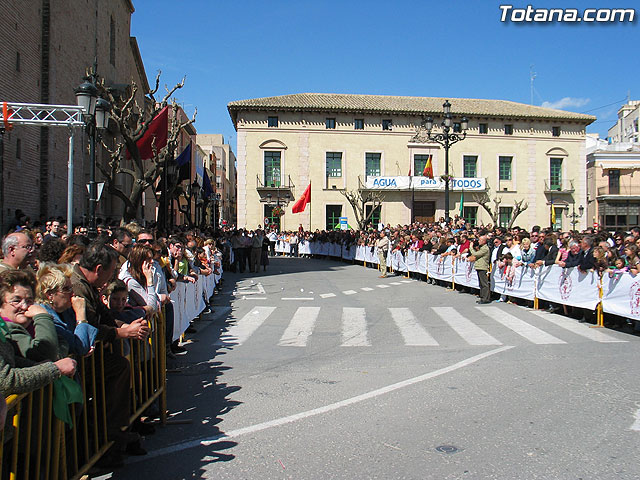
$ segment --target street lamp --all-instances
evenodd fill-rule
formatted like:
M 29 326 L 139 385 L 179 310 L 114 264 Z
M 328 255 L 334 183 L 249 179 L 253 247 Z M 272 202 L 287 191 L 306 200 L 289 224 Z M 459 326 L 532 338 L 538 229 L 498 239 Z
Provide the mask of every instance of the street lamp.
M 96 174 L 96 156 L 95 145 L 99 130 L 107 128 L 110 115 L 110 106 L 109 102 L 99 97 L 96 82 L 95 64 L 91 74 L 84 78 L 85 81 L 75 89 L 75 93 L 78 106 L 82 107 L 85 111 L 84 118 L 87 133 L 89 140 L 90 171 L 89 192 L 89 217 L 88 234 L 89 238 L 93 239 L 97 236 L 96 223 L 96 207 L 97 203 Z
M 423 119 L 422 125 L 419 129 L 418 133 L 413 137 L 412 141 L 417 142 L 435 142 L 443 146 L 445 150 L 445 172 L 444 176 L 445 184 L 445 221 L 449 223 L 449 183 L 450 179 L 449 172 L 449 150 L 452 145 L 466 138 L 468 126 L 468 119 L 464 116 L 460 121 L 460 134 L 452 130 L 453 123 L 453 118 L 451 114 L 451 104 L 447 99 L 443 105 L 443 120 L 441 123 L 442 133 L 432 134 L 432 130 L 434 125 L 433 118 L 429 116 Z M 426 130 L 426 136 L 420 131 L 421 130 Z
M 572 230 L 576 230 L 575 226 L 578 222 L 579 223 L 577 219 L 582 217 L 582 216 L 584 212 L 584 208 L 581 204 L 578 208 L 578 213 L 576 213 L 575 208 L 575 202 L 573 202 L 572 205 L 572 212 L 570 215 L 567 210 L 566 214 L 567 218 L 571 218 Z

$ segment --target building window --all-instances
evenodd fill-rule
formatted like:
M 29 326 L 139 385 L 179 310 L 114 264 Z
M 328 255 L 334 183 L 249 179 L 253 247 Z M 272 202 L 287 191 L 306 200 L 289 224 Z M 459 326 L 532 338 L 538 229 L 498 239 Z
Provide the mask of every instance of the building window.
M 392 120 L 390 119 L 383 119 L 382 122 L 382 130 L 392 130 Z
M 422 176 L 427 162 L 430 156 L 431 155 L 416 154 L 414 157 L 414 167 L 413 176 Z
M 488 124 L 486 123 L 480 123 L 479 126 L 479 134 L 487 134 L 488 132 Z
M 354 129 L 359 130 L 364 130 L 364 119 L 355 119 L 354 122 Z
M 381 153 L 365 153 L 365 164 L 366 162 L 365 169 L 366 169 L 365 176 L 381 176 Z
M 377 225 L 380 223 L 381 219 L 381 205 L 378 205 L 374 211 L 369 219 L 368 223 L 369 223 L 375 228 L 377 228 Z M 365 217 L 368 217 L 370 213 L 371 214 L 373 206 L 374 205 L 366 205 L 365 208 Z
M 326 129 L 335 129 L 336 127 L 336 119 L 334 118 L 326 118 L 325 125 L 326 125 Z
M 504 131 L 505 135 L 512 135 L 513 133 L 513 125 L 509 124 L 505 124 L 504 127 Z
M 16 159 L 21 159 L 21 139 L 17 139 L 16 142 L 16 150 L 15 155 Z
M 477 156 L 464 155 L 463 158 L 463 174 L 464 178 L 475 178 L 477 175 Z
M 499 210 L 499 226 L 504 227 L 508 227 L 509 224 L 511 220 L 512 212 L 512 207 L 500 207 Z
M 264 187 L 281 187 L 281 152 L 277 151 L 264 151 Z
M 608 178 L 609 194 L 620 194 L 620 169 L 609 169 L 608 174 Z
M 21 59 L 20 52 L 16 52 L 16 71 L 19 72 L 20 72 L 21 68 Z
M 339 220 L 342 215 L 342 205 L 326 205 L 326 215 L 325 230 L 329 231 L 340 228 Z
M 115 66 L 116 62 L 116 28 L 114 19 L 111 16 L 110 23 L 110 35 L 109 40 L 110 38 L 109 49 L 110 61 L 111 65 Z
M 279 124 L 277 116 L 269 116 L 268 119 L 268 127 L 278 127 Z
M 474 227 L 477 223 L 477 213 L 478 207 L 476 206 L 468 206 L 463 207 L 463 217 L 466 223 Z
M 456 133 L 461 133 L 462 131 L 461 127 L 461 123 L 459 122 L 454 122 L 453 125 L 453 132 Z
M 342 177 L 342 152 L 326 152 L 326 177 Z
M 512 178 L 512 157 L 508 156 L 499 156 L 499 181 L 510 181 Z
M 559 126 L 553 126 L 552 129 L 552 136 L 555 137 L 559 137 L 560 135 L 561 130 Z
M 562 184 L 562 158 L 550 158 L 550 190 L 561 190 Z

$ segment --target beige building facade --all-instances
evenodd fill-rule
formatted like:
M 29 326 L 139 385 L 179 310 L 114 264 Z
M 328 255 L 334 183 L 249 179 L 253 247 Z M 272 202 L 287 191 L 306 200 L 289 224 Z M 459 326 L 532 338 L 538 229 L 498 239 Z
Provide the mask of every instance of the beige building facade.
M 439 176 L 445 173 L 445 151 L 438 143 L 416 141 L 415 136 L 424 116 L 433 116 L 435 126 L 433 133 L 439 133 L 444 98 L 330 94 L 295 94 L 230 102 L 228 109 L 237 131 L 238 207 L 238 225 L 254 228 L 265 223 L 278 223 L 283 230 L 296 229 L 299 224 L 312 229 L 334 228 L 343 216 L 354 227 L 354 212 L 340 191 L 363 189 L 384 190 L 385 200 L 373 220 L 393 224 L 404 224 L 416 221 L 435 221 L 444 216 L 444 188 Z M 499 100 L 459 99 L 450 98 L 454 123 L 466 116 L 469 122 L 466 138 L 451 147 L 449 153 L 449 173 L 452 177 L 450 196 L 450 217 L 460 213 L 461 201 L 463 216 L 475 224 L 488 224 L 492 220 L 476 201 L 475 194 L 489 193 L 490 197 L 501 196 L 499 223 L 508 224 L 516 201 L 524 199 L 529 206 L 514 223 L 526 227 L 534 225 L 549 226 L 553 204 L 557 228 L 568 228 L 571 206 L 586 199 L 585 129 L 596 117 Z M 310 183 L 312 200 L 303 213 L 291 214 L 291 206 Z M 434 180 L 429 182 L 422 174 L 428 158 L 432 161 Z M 276 207 L 284 207 L 285 214 L 279 218 L 271 214 Z
M 616 122 L 608 131 L 608 137 L 611 143 L 640 143 L 640 101 L 634 100 L 622 105 L 618 112 L 618 118 Z
M 639 225 L 640 217 L 640 182 L 638 178 L 640 174 L 640 146 L 636 143 L 622 143 L 610 144 L 600 141 L 591 148 L 587 155 L 587 221 L 610 231 L 627 231 L 631 228 Z

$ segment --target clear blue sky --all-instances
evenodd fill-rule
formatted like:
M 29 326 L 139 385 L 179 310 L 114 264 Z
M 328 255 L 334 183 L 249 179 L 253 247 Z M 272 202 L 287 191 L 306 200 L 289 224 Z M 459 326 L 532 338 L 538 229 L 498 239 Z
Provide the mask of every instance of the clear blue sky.
M 640 99 L 640 92 L 633 89 L 640 77 L 640 63 L 637 58 L 640 20 L 624 24 L 532 24 L 500 23 L 500 2 L 488 0 L 343 1 L 243 0 L 134 0 L 131 34 L 137 37 L 150 83 L 158 70 L 162 70 L 162 82 L 172 86 L 186 74 L 186 86 L 175 96 L 189 114 L 198 106 L 196 126 L 199 133 L 222 133 L 235 150 L 236 135 L 226 107 L 229 101 L 304 92 L 374 94 L 504 99 L 530 104 L 530 65 L 536 71 L 534 102 L 598 116 L 598 120 L 587 129 L 605 137 L 608 128 L 615 122 L 617 109 L 628 97 Z M 542 1 L 533 5 L 537 8 L 636 7 L 636 15 L 640 17 L 640 4 L 633 0 L 588 2 Z M 513 7 L 527 7 L 526 1 Z

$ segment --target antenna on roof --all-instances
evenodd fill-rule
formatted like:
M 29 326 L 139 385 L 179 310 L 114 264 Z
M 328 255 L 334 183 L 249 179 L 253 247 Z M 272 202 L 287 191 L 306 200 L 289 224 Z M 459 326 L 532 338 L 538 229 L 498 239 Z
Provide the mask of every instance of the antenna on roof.
M 534 80 L 537 76 L 535 71 L 534 70 L 534 66 L 532 63 L 530 66 L 530 104 L 533 105 L 534 85 Z

